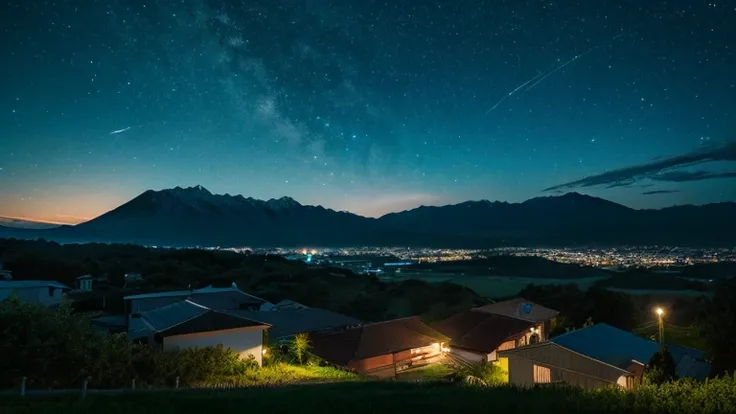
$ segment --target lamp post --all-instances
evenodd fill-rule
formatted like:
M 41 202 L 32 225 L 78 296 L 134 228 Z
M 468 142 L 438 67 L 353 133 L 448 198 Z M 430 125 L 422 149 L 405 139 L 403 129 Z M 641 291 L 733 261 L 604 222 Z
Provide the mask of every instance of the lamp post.
M 664 345 L 664 330 L 663 319 L 664 311 L 661 307 L 657 307 L 655 311 L 658 317 L 659 339 L 659 341 L 662 348 Z

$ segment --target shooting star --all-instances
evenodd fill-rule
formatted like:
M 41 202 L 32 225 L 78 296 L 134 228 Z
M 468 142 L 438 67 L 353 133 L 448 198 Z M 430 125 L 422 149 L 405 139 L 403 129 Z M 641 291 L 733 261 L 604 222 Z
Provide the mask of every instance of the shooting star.
M 486 111 L 486 115 L 494 110 L 507 99 L 521 90 L 520 94 L 524 94 L 551 76 L 577 60 L 585 56 L 602 47 L 610 44 L 617 39 L 621 37 L 624 33 L 623 32 L 611 38 L 612 39 L 607 42 L 591 48 L 581 54 L 577 55 L 561 64 L 558 65 L 546 72 L 542 72 L 523 83 L 505 95 L 489 109 Z
M 530 83 L 533 82 L 541 76 L 544 75 L 544 72 L 538 74 L 534 77 L 530 79 L 523 83 L 513 90 L 507 94 L 503 96 L 500 100 L 489 109 L 486 111 L 486 115 L 494 110 L 502 103 L 516 92 Z
M 124 129 L 115 130 L 109 133 L 109 135 L 114 135 L 118 134 L 123 133 L 131 129 L 130 125 L 129 127 L 123 128 Z

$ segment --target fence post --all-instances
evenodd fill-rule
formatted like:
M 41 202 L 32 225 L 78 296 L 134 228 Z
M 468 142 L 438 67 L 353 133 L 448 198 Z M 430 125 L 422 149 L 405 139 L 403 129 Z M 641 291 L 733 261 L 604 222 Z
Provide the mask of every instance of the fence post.
M 132 380 L 131 388 L 134 392 L 136 388 L 136 380 L 134 377 Z
M 179 389 L 177 388 L 179 388 L 180 378 L 179 376 L 176 377 L 175 388 Z
M 84 381 L 82 386 L 81 397 L 82 400 L 85 400 L 87 395 L 88 384 L 91 379 L 91 377 L 87 377 Z
M 26 389 L 26 376 L 23 376 L 21 380 L 20 395 L 22 398 L 25 397 Z

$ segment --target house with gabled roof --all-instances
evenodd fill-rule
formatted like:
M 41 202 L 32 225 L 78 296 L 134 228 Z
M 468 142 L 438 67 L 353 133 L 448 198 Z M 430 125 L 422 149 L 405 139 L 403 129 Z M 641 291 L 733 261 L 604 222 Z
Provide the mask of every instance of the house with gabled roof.
M 536 330 L 541 340 L 548 339 L 548 333 L 555 318 L 559 315 L 558 311 L 540 305 L 523 298 L 512 299 L 493 303 L 472 309 L 472 310 L 506 316 L 512 318 L 533 322 Z
M 436 362 L 441 357 L 449 338 L 424 323 L 417 317 L 409 317 L 364 325 L 340 331 L 310 335 L 312 353 L 330 363 L 348 368 L 357 372 L 376 377 L 394 377 L 400 372 L 409 368 Z
M 466 362 L 491 362 L 497 360 L 497 350 L 510 349 L 528 344 L 535 332 L 535 322 L 474 310 L 470 310 L 431 324 L 432 328 L 450 338 L 449 347 L 450 356 Z
M 614 385 L 629 389 L 640 384 L 647 365 L 655 353 L 661 348 L 660 344 L 626 331 L 602 323 L 585 328 L 569 332 L 551 339 L 549 341 L 499 352 L 499 357 L 508 359 L 509 382 L 520 386 L 531 386 L 536 384 L 561 383 L 588 388 L 596 388 Z M 666 345 L 676 365 L 676 374 L 680 377 L 686 377 L 701 380 L 707 378 L 710 371 L 710 365 L 705 359 L 702 351 L 678 346 Z
M 189 300 L 184 300 L 163 307 L 131 315 L 129 326 L 129 336 L 133 339 L 161 346 L 165 351 L 207 347 L 220 345 L 226 348 L 230 348 L 242 358 L 253 356 L 260 366 L 262 360 L 264 341 L 264 331 L 270 327 L 268 324 L 229 314 L 222 311 L 214 310 Z

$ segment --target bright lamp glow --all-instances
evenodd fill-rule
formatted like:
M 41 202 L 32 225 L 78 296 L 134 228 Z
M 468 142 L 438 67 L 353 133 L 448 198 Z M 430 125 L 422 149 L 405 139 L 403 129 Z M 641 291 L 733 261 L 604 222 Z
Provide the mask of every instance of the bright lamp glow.
M 662 316 L 664 314 L 664 310 L 662 308 L 658 308 L 657 307 L 656 312 L 658 316 Z

